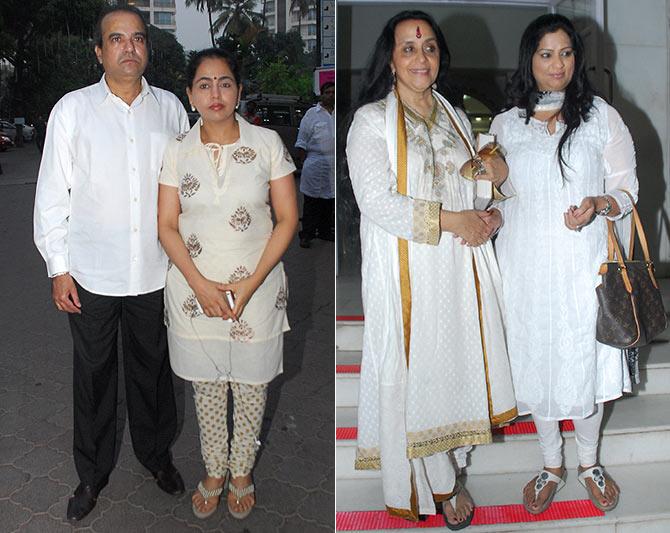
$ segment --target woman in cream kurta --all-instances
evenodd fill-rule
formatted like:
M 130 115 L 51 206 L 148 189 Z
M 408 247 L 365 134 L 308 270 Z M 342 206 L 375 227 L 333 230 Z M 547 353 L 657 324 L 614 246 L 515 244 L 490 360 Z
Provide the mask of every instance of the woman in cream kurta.
M 449 451 L 454 450 L 458 466 L 465 467 L 464 447 L 491 442 L 491 425 L 509 422 L 516 414 L 501 317 L 499 275 L 490 241 L 480 246 L 465 246 L 451 233 L 442 234 L 441 219 L 446 212 L 458 220 L 472 209 L 474 184 L 459 175 L 459 168 L 471 157 L 464 141 L 470 134 L 468 127 L 439 93 L 430 91 L 430 80 L 423 95 L 434 110 L 424 115 L 399 102 L 395 92 L 357 109 L 347 138 L 347 159 L 354 192 L 361 212 L 362 296 L 365 318 L 358 419 L 357 469 L 381 469 L 385 502 L 389 513 L 416 521 L 420 514 L 436 514 L 435 501 L 447 501 L 457 488 Z M 401 13 L 386 24 L 397 43 L 418 35 L 412 49 L 423 48 L 425 54 L 433 54 L 438 26 L 423 12 Z M 398 93 L 412 94 L 403 88 L 404 79 L 413 79 L 394 54 Z M 449 516 L 448 526 L 465 525 L 466 511 Z M 416 65 L 427 64 L 419 56 Z
M 188 98 L 202 117 L 189 133 L 167 145 L 160 181 L 159 200 L 159 238 L 174 266 L 169 269 L 165 291 L 171 363 L 176 374 L 192 381 L 201 439 L 201 450 L 208 474 L 191 497 L 193 513 L 202 520 L 215 512 L 229 473 L 227 507 L 234 518 L 243 519 L 251 512 L 255 499 L 251 473 L 256 456 L 269 382 L 282 370 L 282 333 L 288 329 L 286 317 L 287 287 L 281 260 L 294 235 L 298 219 L 292 161 L 276 132 L 249 124 L 234 112 L 241 96 L 240 74 L 235 57 L 220 49 L 206 49 L 194 55 L 187 66 Z M 229 387 L 233 397 L 233 435 L 229 448 L 227 422 Z M 225 290 L 236 297 L 231 306 L 226 300 Z
M 166 151 L 160 183 L 179 188 L 181 211 L 179 218 L 179 232 L 197 268 L 206 278 L 231 283 L 247 278 L 254 270 L 271 234 L 273 226 L 268 198 L 269 182 L 293 172 L 295 167 L 279 136 L 273 131 L 251 125 L 237 115 L 240 132 L 239 140 L 229 145 L 203 144 L 200 140 L 200 127 L 198 123 L 186 135 L 170 143 Z M 169 267 L 165 293 L 171 365 L 177 375 L 192 382 L 223 379 L 252 384 L 267 383 L 282 371 L 282 333 L 289 329 L 286 314 L 288 288 L 281 261 L 273 269 L 248 303 L 239 321 L 226 321 L 205 316 L 183 275 L 177 268 Z

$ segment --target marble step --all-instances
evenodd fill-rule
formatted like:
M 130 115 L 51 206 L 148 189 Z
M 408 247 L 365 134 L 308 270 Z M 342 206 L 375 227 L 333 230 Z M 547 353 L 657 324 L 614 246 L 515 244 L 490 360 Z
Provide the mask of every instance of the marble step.
M 663 334 L 649 345 L 640 349 L 640 383 L 634 386 L 633 393 L 642 395 L 670 394 L 670 330 L 666 330 Z M 355 367 L 360 366 L 361 356 L 360 350 L 352 350 L 346 351 L 338 350 L 336 354 L 336 405 L 343 407 L 354 407 L 358 405 L 359 380 L 360 376 Z
M 670 461 L 670 394 L 660 395 L 628 396 L 609 403 L 606 407 L 599 457 L 603 465 L 608 466 Z M 539 468 L 543 463 L 535 432 L 522 434 L 494 434 L 494 443 L 475 447 L 470 454 L 468 472 L 472 474 L 496 474 L 511 473 Z M 356 443 L 354 439 L 337 439 L 336 444 L 336 480 L 380 478 L 380 473 L 376 471 L 354 470 Z M 357 409 L 349 407 L 337 407 L 336 412 L 336 428 L 348 428 L 357 426 Z M 567 468 L 577 468 L 574 433 L 566 430 L 563 434 L 565 445 L 565 460 Z M 670 490 L 670 478 L 667 483 Z M 528 420 L 527 416 L 520 421 Z

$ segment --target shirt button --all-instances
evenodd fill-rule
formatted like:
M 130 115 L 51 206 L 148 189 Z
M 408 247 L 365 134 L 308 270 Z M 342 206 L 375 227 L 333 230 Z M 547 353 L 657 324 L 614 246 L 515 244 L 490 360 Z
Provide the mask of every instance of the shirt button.
M 134 143 L 134 138 L 131 138 L 129 139 L 131 143 Z
M 136 228 L 133 228 L 133 232 L 138 232 L 138 228 L 134 227 Z
M 138 202 L 138 198 L 136 197 L 134 197 L 133 200 L 134 202 Z
M 132 167 L 132 172 L 136 172 L 136 167 Z
M 137 257 L 133 257 L 132 260 L 132 262 L 137 262 Z

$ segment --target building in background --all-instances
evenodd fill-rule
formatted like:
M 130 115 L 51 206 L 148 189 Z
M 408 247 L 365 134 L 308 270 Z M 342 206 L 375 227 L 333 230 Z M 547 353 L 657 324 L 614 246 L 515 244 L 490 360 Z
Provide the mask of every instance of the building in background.
M 308 7 L 306 16 L 301 17 L 299 6 L 302 2 L 289 0 L 265 0 L 265 12 L 266 26 L 271 33 L 281 33 L 293 30 L 299 31 L 305 44 L 305 49 L 310 52 L 316 49 L 317 43 L 317 1 L 303 0 Z M 258 10 L 262 11 L 264 1 L 260 0 Z
M 111 0 L 110 4 L 125 4 L 136 7 L 142 12 L 146 22 L 160 29 L 176 34 L 177 25 L 176 24 L 176 0 Z

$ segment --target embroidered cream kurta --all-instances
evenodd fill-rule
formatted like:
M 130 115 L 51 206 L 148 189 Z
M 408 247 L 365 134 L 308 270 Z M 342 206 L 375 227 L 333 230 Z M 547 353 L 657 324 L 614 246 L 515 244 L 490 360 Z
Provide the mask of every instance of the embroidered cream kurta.
M 179 232 L 198 270 L 209 280 L 231 283 L 245 278 L 253 273 L 271 235 L 273 227 L 269 197 L 270 181 L 291 174 L 296 168 L 277 132 L 249 124 L 239 116 L 240 137 L 235 143 L 222 146 L 218 172 L 200 138 L 199 122 L 186 134 L 171 142 L 165 154 L 159 183 L 179 188 L 181 211 L 179 218 Z M 249 301 L 237 323 L 205 316 L 201 311 L 195 296 L 177 267 L 169 267 L 165 292 L 165 302 L 171 365 L 176 374 L 188 380 L 207 380 L 224 379 L 253 384 L 266 383 L 282 371 L 282 333 L 289 329 L 286 314 L 288 287 L 281 261 L 270 273 Z
M 459 169 L 471 155 L 447 115 L 447 108 L 467 137 L 469 130 L 445 100 L 441 100 L 432 126 L 406 108 L 407 168 L 407 195 L 397 193 L 397 99 L 392 93 L 384 100 L 364 106 L 357 111 L 348 135 L 347 152 L 351 181 L 361 213 L 362 293 L 365 320 L 358 419 L 357 469 L 381 469 L 386 507 L 394 514 L 415 519 L 419 514 L 435 514 L 434 498 L 442 498 L 454 488 L 445 484 L 444 468 L 452 468 L 446 451 L 459 447 L 491 442 L 491 425 L 507 422 L 517 416 L 506 350 L 500 300 L 500 278 L 490 242 L 474 249 L 463 245 L 449 233 L 440 234 L 439 209 L 458 211 L 472 209 L 474 185 L 459 175 Z M 411 308 L 409 364 L 405 355 L 399 258 L 399 237 L 408 241 Z

